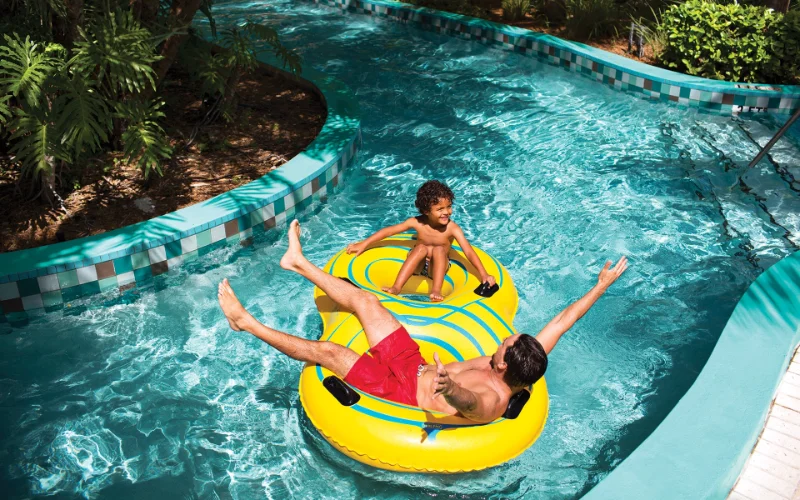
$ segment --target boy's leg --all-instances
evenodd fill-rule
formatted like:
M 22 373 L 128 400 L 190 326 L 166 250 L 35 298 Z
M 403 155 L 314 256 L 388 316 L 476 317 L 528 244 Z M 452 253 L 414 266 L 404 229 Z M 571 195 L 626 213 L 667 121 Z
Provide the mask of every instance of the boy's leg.
M 291 223 L 288 236 L 289 242 L 289 248 L 280 261 L 281 268 L 295 272 L 306 278 L 325 292 L 334 302 L 355 313 L 363 327 L 370 347 L 374 347 L 389 335 L 402 326 L 394 317 L 380 302 L 376 296 L 325 272 L 308 261 L 302 253 L 302 248 L 299 240 L 300 232 L 299 224 L 296 220 Z
M 447 271 L 447 265 L 449 261 L 448 250 L 445 246 L 437 246 L 433 248 L 433 252 L 431 260 L 432 274 L 432 288 L 430 296 L 430 300 L 438 302 L 443 300 L 441 293 L 445 275 Z
M 316 363 L 333 372 L 343 380 L 360 356 L 351 349 L 332 342 L 312 341 L 281 332 L 268 327 L 255 320 L 243 307 L 234 293 L 227 279 L 223 279 L 218 288 L 218 299 L 221 307 L 229 322 L 231 328 L 237 331 L 243 330 L 252 334 L 289 357 L 300 361 Z
M 382 288 L 385 292 L 393 294 L 399 294 L 402 288 L 423 261 L 428 256 L 429 248 L 427 245 L 417 244 L 408 254 L 406 259 L 403 264 L 392 287 L 386 287 Z

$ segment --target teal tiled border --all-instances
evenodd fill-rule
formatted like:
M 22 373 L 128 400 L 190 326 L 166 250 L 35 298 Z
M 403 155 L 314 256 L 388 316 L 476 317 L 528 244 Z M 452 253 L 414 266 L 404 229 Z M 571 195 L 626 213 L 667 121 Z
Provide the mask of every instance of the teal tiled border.
M 360 114 L 358 105 L 352 93 L 343 83 L 307 67 L 302 78 L 289 77 L 320 94 L 327 107 L 327 119 L 317 138 L 301 153 L 279 168 L 252 182 L 211 199 L 159 217 L 113 231 L 71 241 L 30 249 L 0 254 L 0 312 L 8 319 L 23 319 L 29 315 L 61 308 L 64 304 L 81 297 L 113 289 L 121 291 L 149 282 L 152 278 L 227 244 L 239 243 L 247 244 L 254 232 L 272 229 L 330 193 L 337 187 L 342 171 L 351 163 L 361 144 Z M 288 75 L 275 67 L 273 71 Z
M 752 284 L 737 305 L 708 361 L 695 382 L 656 430 L 625 460 L 583 498 L 590 500 L 612 499 L 723 499 L 727 497 L 759 437 L 776 391 L 800 338 L 800 252 L 796 252 L 770 267 Z
M 523 29 L 488 21 L 396 2 L 376 0 L 314 0 L 315 2 L 359 13 L 405 23 L 413 23 L 419 28 L 468 40 L 472 40 L 529 56 L 597 81 L 611 87 L 649 99 L 697 109 L 703 112 L 724 115 L 759 112 L 789 115 L 800 106 L 800 87 L 787 85 L 739 84 L 690 76 L 652 66 L 586 45 Z

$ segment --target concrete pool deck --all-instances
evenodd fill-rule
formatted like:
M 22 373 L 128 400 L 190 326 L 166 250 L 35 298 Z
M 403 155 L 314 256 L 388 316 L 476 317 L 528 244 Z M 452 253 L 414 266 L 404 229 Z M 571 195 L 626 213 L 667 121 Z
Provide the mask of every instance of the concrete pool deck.
M 798 349 L 782 379 L 765 425 L 757 443 L 728 499 L 733 500 L 800 500 L 800 349 Z

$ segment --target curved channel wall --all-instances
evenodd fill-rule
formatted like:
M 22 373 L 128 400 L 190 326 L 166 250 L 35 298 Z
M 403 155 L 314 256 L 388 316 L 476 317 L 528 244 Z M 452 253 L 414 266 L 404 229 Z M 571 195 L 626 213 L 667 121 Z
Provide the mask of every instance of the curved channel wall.
M 390 1 L 370 0 L 313 0 L 317 3 L 355 12 L 405 23 L 414 23 L 415 27 L 468 40 L 496 46 L 527 56 L 537 58 L 546 63 L 592 79 L 611 87 L 650 99 L 698 109 L 704 112 L 726 115 L 750 112 L 766 112 L 788 116 L 800 106 L 800 86 L 733 83 L 686 75 L 646 64 L 590 46 L 527 30 L 484 20 Z
M 600 499 L 685 498 L 724 499 L 728 495 L 758 439 L 781 378 L 786 370 L 795 347 L 800 341 L 800 252 L 795 252 L 772 266 L 751 285 L 736 307 L 705 366 L 695 382 L 666 418 L 637 449 L 584 497 L 591 500 Z
M 115 290 L 124 291 L 135 286 L 149 284 L 155 276 L 227 244 L 246 244 L 255 231 L 269 230 L 332 192 L 339 182 L 342 170 L 350 164 L 361 144 L 360 111 L 353 94 L 342 82 L 308 68 L 303 69 L 302 78 L 292 76 L 274 66 L 267 67 L 320 94 L 327 108 L 327 119 L 317 138 L 302 152 L 284 165 L 256 180 L 208 200 L 159 217 L 102 234 L 36 248 L 0 254 L 0 322 L 25 320 L 29 315 L 61 309 L 75 299 L 104 291 Z

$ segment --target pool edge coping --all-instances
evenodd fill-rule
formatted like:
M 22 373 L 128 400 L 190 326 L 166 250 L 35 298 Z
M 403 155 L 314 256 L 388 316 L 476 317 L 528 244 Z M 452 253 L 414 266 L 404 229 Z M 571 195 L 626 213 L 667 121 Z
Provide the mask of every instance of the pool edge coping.
M 255 230 L 269 230 L 332 192 L 338 185 L 341 173 L 351 162 L 361 145 L 360 107 L 353 92 L 340 80 L 308 67 L 298 76 L 281 69 L 275 60 L 260 60 L 270 73 L 288 78 L 300 86 L 316 93 L 327 107 L 327 117 L 318 135 L 297 155 L 280 167 L 253 181 L 209 199 L 151 219 L 102 233 L 73 240 L 0 254 L 0 320 L 26 319 L 28 315 L 59 308 L 68 301 L 117 287 L 124 291 L 219 247 L 248 240 Z

